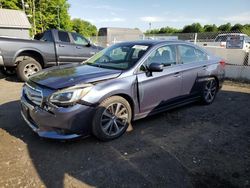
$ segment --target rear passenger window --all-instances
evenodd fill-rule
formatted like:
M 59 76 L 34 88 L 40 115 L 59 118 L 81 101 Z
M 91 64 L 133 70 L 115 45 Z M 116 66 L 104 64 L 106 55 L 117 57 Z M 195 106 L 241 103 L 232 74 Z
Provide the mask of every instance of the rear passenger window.
M 178 47 L 180 59 L 181 63 L 191 63 L 196 62 L 203 61 L 207 60 L 207 54 L 191 46 L 185 45 L 179 45 Z
M 46 31 L 43 36 L 40 40 L 49 42 L 53 42 L 53 39 L 51 31 Z
M 197 57 L 197 61 L 204 61 L 208 60 L 208 57 L 206 53 L 201 51 L 202 50 L 195 49 L 195 52 Z
M 68 42 L 69 44 L 70 40 L 68 33 L 66 32 L 59 31 L 58 34 L 59 40 L 62 42 Z

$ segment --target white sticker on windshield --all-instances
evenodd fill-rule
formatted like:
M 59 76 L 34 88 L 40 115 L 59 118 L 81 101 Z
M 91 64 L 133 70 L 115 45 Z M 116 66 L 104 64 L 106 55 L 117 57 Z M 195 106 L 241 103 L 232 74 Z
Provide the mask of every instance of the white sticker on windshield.
M 147 50 L 148 46 L 142 45 L 134 45 L 132 48 L 143 50 Z

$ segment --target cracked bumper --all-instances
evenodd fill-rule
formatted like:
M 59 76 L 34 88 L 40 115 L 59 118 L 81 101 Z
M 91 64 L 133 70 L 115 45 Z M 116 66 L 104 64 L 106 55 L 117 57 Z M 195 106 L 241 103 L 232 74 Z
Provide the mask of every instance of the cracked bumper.
M 41 137 L 55 139 L 59 139 L 64 140 L 77 138 L 82 136 L 86 136 L 90 134 L 91 128 L 92 116 L 94 111 L 92 107 L 81 105 L 76 105 L 72 107 L 55 109 L 52 113 L 32 104 L 27 100 L 23 96 L 21 99 L 21 114 L 23 118 L 29 127 Z

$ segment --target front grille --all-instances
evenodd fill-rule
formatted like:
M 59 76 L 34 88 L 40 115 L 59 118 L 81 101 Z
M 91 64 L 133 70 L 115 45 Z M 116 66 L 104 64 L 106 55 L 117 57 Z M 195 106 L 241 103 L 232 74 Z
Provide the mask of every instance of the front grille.
M 42 104 L 43 98 L 42 91 L 34 88 L 27 84 L 25 84 L 24 88 L 24 92 L 27 98 L 32 102 L 37 105 L 41 106 Z

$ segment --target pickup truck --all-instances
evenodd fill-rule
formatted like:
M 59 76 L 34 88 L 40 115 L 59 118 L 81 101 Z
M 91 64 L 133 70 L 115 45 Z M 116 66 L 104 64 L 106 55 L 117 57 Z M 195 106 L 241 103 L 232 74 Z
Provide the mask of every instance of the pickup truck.
M 20 80 L 27 81 L 30 76 L 44 68 L 45 68 L 57 65 L 62 65 L 68 63 L 79 63 L 87 59 L 102 49 L 101 47 L 96 46 L 92 44 L 85 38 L 77 33 L 61 31 L 61 30 L 52 29 L 46 31 L 40 35 L 36 36 L 34 40 L 2 37 L 0 37 L 0 67 L 1 71 L 5 74 L 13 74 L 16 72 Z

